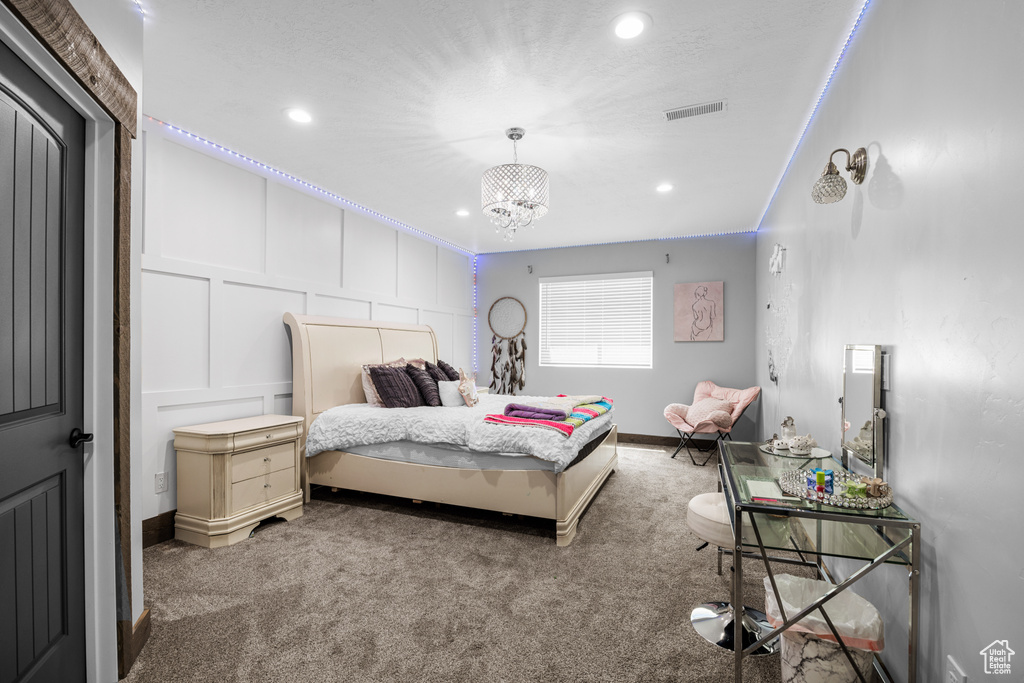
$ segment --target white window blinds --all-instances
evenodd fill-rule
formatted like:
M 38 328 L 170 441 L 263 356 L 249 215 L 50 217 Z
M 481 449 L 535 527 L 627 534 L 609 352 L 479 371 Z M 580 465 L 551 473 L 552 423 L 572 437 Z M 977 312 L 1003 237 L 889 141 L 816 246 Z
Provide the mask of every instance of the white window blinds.
M 540 278 L 540 366 L 609 367 L 652 368 L 652 271 L 630 273 Z

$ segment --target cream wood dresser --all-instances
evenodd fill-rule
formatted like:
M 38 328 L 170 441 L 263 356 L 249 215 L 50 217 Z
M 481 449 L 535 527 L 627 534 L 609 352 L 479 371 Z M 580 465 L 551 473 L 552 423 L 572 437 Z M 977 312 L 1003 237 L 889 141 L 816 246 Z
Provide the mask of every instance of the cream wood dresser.
M 243 541 L 260 521 L 277 516 L 290 520 L 302 515 L 302 492 L 300 488 L 300 442 L 303 432 L 304 417 L 274 415 L 264 415 L 174 429 L 174 443 L 177 454 L 177 512 L 175 516 L 175 538 L 207 547 L 221 547 Z

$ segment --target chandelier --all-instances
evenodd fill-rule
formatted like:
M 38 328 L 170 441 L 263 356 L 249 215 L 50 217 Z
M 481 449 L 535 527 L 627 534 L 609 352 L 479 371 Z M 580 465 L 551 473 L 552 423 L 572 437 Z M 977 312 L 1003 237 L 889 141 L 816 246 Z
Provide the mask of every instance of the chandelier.
M 518 164 L 517 143 L 525 134 L 525 129 L 513 127 L 505 131 L 506 136 L 513 141 L 514 153 L 514 163 L 492 167 L 483 174 L 481 184 L 481 203 L 483 212 L 495 226 L 498 233 L 503 233 L 503 241 L 513 241 L 517 229 L 528 226 L 548 212 L 549 185 L 547 172 L 540 167 Z

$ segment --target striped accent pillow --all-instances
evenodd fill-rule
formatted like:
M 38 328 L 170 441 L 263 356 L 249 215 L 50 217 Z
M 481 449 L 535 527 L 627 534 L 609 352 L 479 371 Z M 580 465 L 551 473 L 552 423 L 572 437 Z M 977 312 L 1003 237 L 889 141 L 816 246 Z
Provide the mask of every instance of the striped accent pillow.
M 371 366 L 369 370 L 374 386 L 384 406 L 390 408 L 414 407 L 425 405 L 421 394 L 405 369 L 405 367 Z
M 364 390 L 365 399 L 368 404 L 380 407 L 384 406 L 374 386 L 369 370 L 370 366 L 379 365 L 405 368 L 406 362 L 404 358 L 399 358 L 397 360 L 381 364 L 366 364 L 362 366 L 361 377 L 362 386 Z
M 447 374 L 447 379 L 451 381 L 460 380 L 459 372 L 451 365 L 439 359 L 437 365 L 446 376 Z
M 405 370 L 416 386 L 425 404 L 429 406 L 441 406 L 441 401 L 437 381 L 430 375 L 426 369 L 420 368 L 411 363 L 406 366 Z
M 427 371 L 436 382 L 453 381 L 448 378 L 447 374 L 436 365 L 426 360 L 425 367 Z

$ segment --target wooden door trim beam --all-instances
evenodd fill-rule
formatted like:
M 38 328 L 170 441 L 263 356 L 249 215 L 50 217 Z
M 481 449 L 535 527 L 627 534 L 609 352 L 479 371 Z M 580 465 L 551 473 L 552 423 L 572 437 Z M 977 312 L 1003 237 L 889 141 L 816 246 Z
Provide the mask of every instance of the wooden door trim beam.
M 12 12 L 117 123 L 127 129 L 133 139 L 137 136 L 137 93 L 68 0 L 1 0 Z
M 130 371 L 131 191 L 131 140 L 137 136 L 137 93 L 92 32 L 68 0 L 0 0 L 114 121 L 113 236 L 114 242 L 113 305 L 113 349 L 114 375 L 111 389 L 113 398 L 114 512 L 126 582 L 125 593 L 128 597 L 127 620 L 116 625 L 119 676 L 126 676 L 149 635 L 148 611 L 144 614 L 143 629 L 131 622 L 132 588 L 131 543 Z

